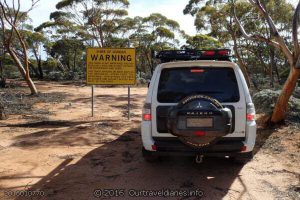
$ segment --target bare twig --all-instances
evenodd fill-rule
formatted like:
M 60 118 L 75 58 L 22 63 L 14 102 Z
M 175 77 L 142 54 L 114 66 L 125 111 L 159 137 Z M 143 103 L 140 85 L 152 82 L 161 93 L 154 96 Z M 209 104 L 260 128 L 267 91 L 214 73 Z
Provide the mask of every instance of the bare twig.
M 24 15 L 25 15 L 29 13 L 36 5 L 40 0 L 31 0 L 31 4 L 30 8 L 29 8 L 25 11 L 20 14 L 21 19 Z M 20 7 L 20 2 L 19 5 Z M 21 0 L 17 0 L 19 1 Z

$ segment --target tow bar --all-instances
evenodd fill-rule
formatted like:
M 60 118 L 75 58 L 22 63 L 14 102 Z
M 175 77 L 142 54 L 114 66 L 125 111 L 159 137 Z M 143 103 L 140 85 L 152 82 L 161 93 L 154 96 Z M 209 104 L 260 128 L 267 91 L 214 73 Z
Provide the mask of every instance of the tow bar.
M 201 155 L 197 155 L 195 159 L 196 163 L 199 164 L 203 162 L 203 157 L 205 156 Z

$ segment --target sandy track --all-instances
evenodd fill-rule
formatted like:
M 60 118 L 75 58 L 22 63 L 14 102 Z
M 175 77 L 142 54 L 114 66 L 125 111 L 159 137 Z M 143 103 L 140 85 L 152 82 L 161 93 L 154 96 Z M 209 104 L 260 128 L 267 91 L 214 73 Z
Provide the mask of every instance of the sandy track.
M 130 123 L 126 118 L 126 100 L 127 88 L 96 88 L 96 117 L 90 118 L 90 88 L 65 84 L 38 82 L 38 88 L 43 92 L 61 92 L 67 97 L 64 101 L 56 103 L 45 103 L 35 105 L 35 109 L 44 108 L 51 111 L 46 120 L 33 120 L 28 116 L 11 116 L 9 120 L 0 122 L 0 199 L 53 199 L 57 200 L 82 199 L 96 199 L 93 195 L 94 189 L 125 189 L 125 197 L 101 199 L 133 199 L 128 196 L 130 189 L 139 190 L 157 190 L 161 189 L 186 190 L 201 190 L 205 193 L 202 199 L 299 199 L 299 141 L 299 131 L 289 134 L 286 140 L 281 141 L 279 146 L 285 149 L 277 154 L 266 145 L 287 132 L 287 127 L 277 130 L 267 131 L 260 128 L 255 159 L 243 167 L 235 165 L 226 159 L 218 159 L 208 158 L 200 165 L 194 163 L 192 159 L 186 158 L 167 158 L 161 162 L 150 164 L 144 161 L 141 155 L 141 141 L 139 131 L 141 107 L 148 88 L 132 88 L 133 115 Z M 25 189 L 45 191 L 45 197 L 23 198 L 4 195 L 7 191 Z M 201 199 L 195 197 L 193 198 L 174 198 L 172 199 Z M 138 197 L 136 199 L 159 199 Z

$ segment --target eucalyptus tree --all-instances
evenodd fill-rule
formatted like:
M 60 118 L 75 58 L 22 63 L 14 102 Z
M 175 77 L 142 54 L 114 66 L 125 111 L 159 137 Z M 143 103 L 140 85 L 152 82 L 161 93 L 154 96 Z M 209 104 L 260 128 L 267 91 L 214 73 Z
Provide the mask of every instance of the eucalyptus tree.
M 128 15 L 127 10 L 129 4 L 128 0 L 62 0 L 56 4 L 57 11 L 51 13 L 50 17 L 51 21 L 44 23 L 37 28 L 37 30 L 41 30 L 43 28 L 52 27 L 56 27 L 58 32 L 61 34 L 68 35 L 72 37 L 76 36 L 78 38 L 82 39 L 86 39 L 87 44 L 92 40 L 96 41 L 98 47 L 103 47 L 110 46 L 112 41 L 119 32 L 119 26 L 123 23 L 124 17 Z
M 239 38 L 235 29 L 232 25 L 233 24 L 232 20 L 232 16 L 230 14 L 230 7 L 227 1 L 200 0 L 190 0 L 183 11 L 185 14 L 189 14 L 195 17 L 195 26 L 198 31 L 203 31 L 208 32 L 208 35 L 214 37 L 226 46 L 233 46 L 234 53 L 236 57 L 246 79 L 248 85 L 250 86 L 250 78 L 248 74 L 248 69 L 246 64 L 244 60 L 241 55 L 239 47 L 239 42 L 240 44 Z M 239 12 L 248 12 L 249 8 L 249 5 L 245 4 L 240 7 Z
M 221 48 L 224 46 L 221 42 L 210 36 L 203 34 L 198 34 L 194 36 L 187 36 L 186 44 L 181 48 L 192 49 L 214 49 Z
M 21 31 L 24 38 L 29 51 L 33 56 L 36 62 L 36 69 L 31 62 L 31 67 L 39 78 L 39 79 L 43 79 L 44 76 L 42 66 L 42 50 L 44 46 L 48 41 L 43 32 L 36 32 L 34 31 L 32 26 L 28 26 L 28 28 Z
M 81 66 L 83 65 L 83 52 L 85 49 L 83 42 L 77 39 L 68 38 L 64 38 L 58 40 L 53 43 L 52 44 L 50 51 L 50 53 L 52 57 L 57 59 L 61 62 L 63 66 L 66 66 L 66 70 L 64 67 L 62 71 L 71 71 L 75 72 L 76 71 L 81 71 L 78 68 L 80 62 Z
M 288 102 L 296 86 L 298 79 L 300 75 L 300 49 L 298 37 L 298 33 L 300 8 L 300 0 L 297 6 L 291 19 L 292 23 L 292 45 L 287 42 L 282 34 L 281 35 L 279 29 L 274 22 L 274 21 L 264 3 L 258 0 L 248 0 L 251 4 L 257 11 L 262 19 L 267 23 L 268 27 L 271 37 L 267 38 L 260 34 L 248 34 L 244 27 L 236 15 L 235 16 L 235 20 L 239 27 L 244 37 L 249 40 L 253 41 L 262 42 L 282 52 L 285 56 L 290 66 L 290 72 L 288 77 L 283 87 L 272 114 L 271 122 L 276 123 L 280 122 L 284 120 L 287 112 L 288 106 Z
M 0 63 L 0 87 L 5 87 L 6 83 L 6 80 L 4 76 L 4 67 L 5 53 L 6 55 L 5 49 L 4 42 L 5 44 L 4 38 L 5 40 L 4 34 L 5 36 L 5 28 L 3 24 L 1 22 L 0 25 L 0 30 L 1 28 L 0 33 L 0 58 L 1 56 Z M 2 11 L 0 8 L 0 14 L 2 17 L 3 13 L 2 15 Z
M 287 109 L 288 101 L 295 87 L 300 72 L 297 68 L 299 53 L 298 35 L 297 31 L 298 27 L 299 10 L 299 6 L 294 10 L 291 4 L 284 0 L 254 0 L 244 1 L 240 0 L 236 1 L 232 0 L 224 1 L 202 0 L 190 0 L 189 4 L 185 7 L 184 13 L 196 15 L 195 26 L 202 30 L 206 27 L 211 32 L 208 34 L 220 39 L 227 39 L 229 44 L 233 42 L 233 48 L 237 57 L 240 57 L 239 63 L 242 68 L 250 64 L 257 65 L 259 62 L 266 66 L 265 68 L 269 68 L 271 80 L 272 83 L 273 69 L 275 64 L 275 72 L 278 74 L 276 66 L 279 65 L 285 66 L 284 62 L 290 64 L 290 73 L 283 87 L 282 93 L 279 97 L 273 112 L 271 121 L 275 123 L 284 120 Z M 251 54 L 258 58 L 256 61 Z
M 76 66 L 84 66 L 75 63 L 84 61 L 84 56 L 83 46 L 114 47 L 125 45 L 124 39 L 120 37 L 121 33 L 124 32 L 122 28 L 123 28 L 128 20 L 124 19 L 127 15 L 127 9 L 130 3 L 126 0 L 61 0 L 56 5 L 57 10 L 50 14 L 50 21 L 44 22 L 34 30 L 38 31 L 49 32 L 48 37 L 50 42 L 48 44 L 46 48 L 48 55 L 51 55 L 56 61 L 60 70 L 65 72 L 71 69 L 72 64 L 72 70 L 75 70 Z M 64 50 L 58 49 L 63 44 L 67 45 Z
M 5 49 L 12 58 L 25 81 L 30 89 L 31 94 L 37 94 L 37 90 L 34 83 L 30 76 L 27 47 L 25 40 L 21 32 L 23 22 L 27 19 L 29 11 L 33 9 L 34 5 L 39 1 L 37 0 L 31 0 L 31 6 L 28 10 L 21 12 L 20 10 L 21 5 L 20 1 L 14 1 L 9 3 L 5 0 L 0 0 L 0 19 L 1 25 L 3 32 L 3 41 Z M 21 47 L 18 49 L 16 48 Z
M 216 38 L 220 41 L 233 48 L 235 56 L 246 78 L 249 86 L 250 80 L 250 76 L 248 79 L 248 72 L 252 73 L 258 70 L 262 69 L 270 75 L 270 84 L 273 85 L 273 70 L 275 70 L 278 80 L 280 79 L 277 67 L 284 63 L 280 52 L 263 43 L 254 41 L 250 42 L 244 38 L 234 22 L 233 7 L 231 1 L 196 0 L 190 0 L 184 11 L 185 14 L 190 14 L 195 16 L 195 26 L 200 31 L 208 31 L 208 34 Z M 246 1 L 238 0 L 240 1 L 236 1 L 236 14 L 242 23 L 249 32 L 254 34 L 258 32 L 268 38 L 270 35 L 266 24 L 255 11 L 250 3 Z M 270 10 L 270 14 L 279 28 L 280 33 L 284 35 L 285 40 L 289 40 L 289 32 L 291 32 L 290 19 L 292 15 L 292 6 L 284 0 L 270 0 L 265 1 L 266 7 Z M 258 69 L 257 64 L 262 67 Z M 255 84 L 255 78 L 252 78 L 252 79 Z
M 141 17 L 134 17 L 135 24 L 133 27 L 134 33 L 129 36 L 130 40 L 134 41 L 134 44 L 137 48 L 137 52 L 139 56 L 139 61 L 148 67 L 150 74 L 152 74 L 157 63 L 153 57 L 154 52 L 157 51 L 169 49 L 174 49 L 178 48 L 179 44 L 178 38 L 182 37 L 183 33 L 180 29 L 179 23 L 174 20 L 170 19 L 163 15 L 159 13 L 153 13 L 148 16 L 143 18 Z

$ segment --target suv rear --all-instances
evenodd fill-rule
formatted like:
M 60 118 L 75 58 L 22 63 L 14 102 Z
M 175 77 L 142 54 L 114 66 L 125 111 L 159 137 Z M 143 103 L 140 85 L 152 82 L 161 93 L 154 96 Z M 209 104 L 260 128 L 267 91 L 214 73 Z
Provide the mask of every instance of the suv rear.
M 232 157 L 241 162 L 246 162 L 252 158 L 252 152 L 255 143 L 256 133 L 255 111 L 247 85 L 243 75 L 239 67 L 234 63 L 229 60 L 229 50 L 215 50 L 213 51 L 197 51 L 194 53 L 183 51 L 166 51 L 160 58 L 166 62 L 157 66 L 150 83 L 148 92 L 143 110 L 143 119 L 141 127 L 143 146 L 143 156 L 148 160 L 153 160 L 160 156 L 170 155 L 205 156 L 219 156 L 223 157 L 227 156 Z M 191 61 L 185 61 L 167 62 L 174 60 L 170 58 L 170 53 L 175 54 L 175 60 L 181 60 L 177 58 L 183 58 Z M 198 55 L 196 61 L 194 55 Z

